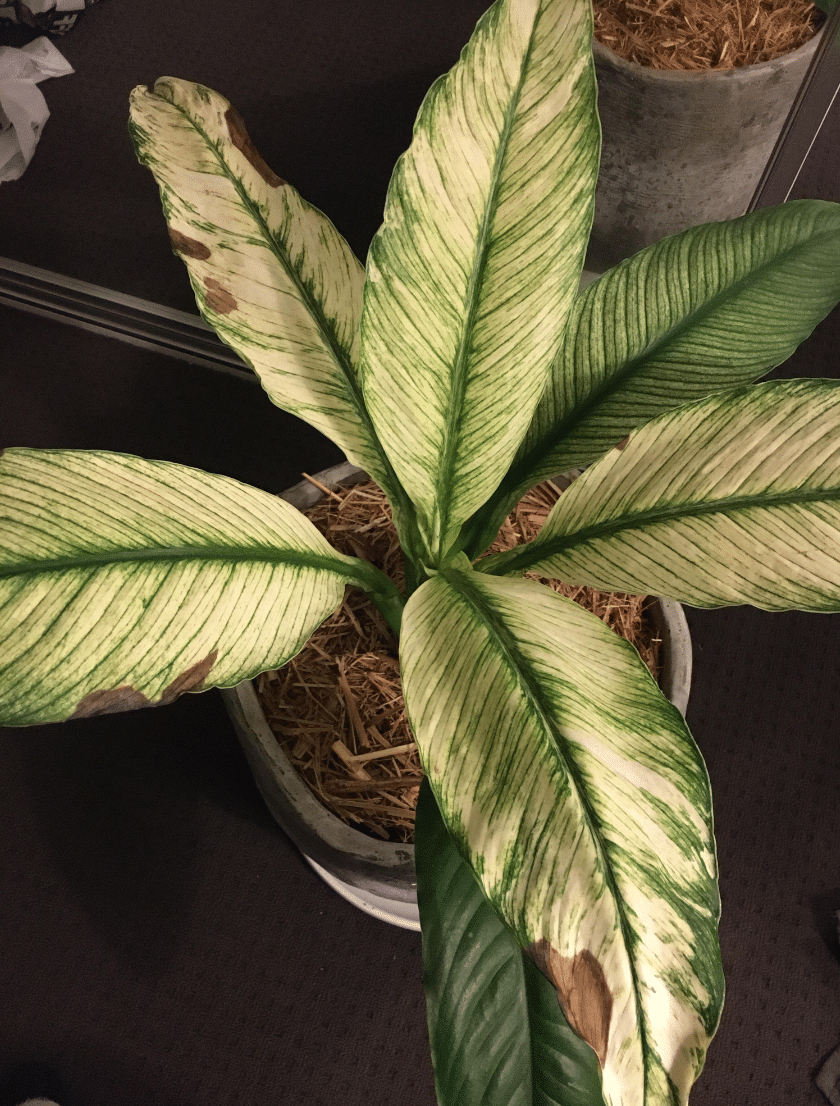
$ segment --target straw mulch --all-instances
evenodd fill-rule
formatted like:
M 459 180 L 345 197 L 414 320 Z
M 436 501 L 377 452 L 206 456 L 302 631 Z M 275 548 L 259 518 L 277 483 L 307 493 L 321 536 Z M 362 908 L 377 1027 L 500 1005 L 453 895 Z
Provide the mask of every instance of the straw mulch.
M 417 749 L 407 723 L 400 683 L 396 640 L 380 615 L 362 593 L 348 589 L 342 607 L 321 626 L 300 654 L 281 670 L 260 676 L 256 686 L 270 725 L 284 750 L 321 802 L 345 822 L 388 841 L 410 842 L 413 838 L 414 813 L 422 775 Z M 374 483 L 330 491 L 306 514 L 338 550 L 367 559 L 386 571 L 401 588 L 403 583 L 401 554 L 385 498 Z M 657 672 L 659 642 L 643 612 L 644 598 L 612 595 L 550 581 L 548 585 L 592 610 L 621 635 L 634 642 L 651 671 Z M 504 523 L 493 551 L 509 548 L 535 536 L 560 491 L 548 481 L 528 494 Z
M 815 34 L 825 17 L 810 0 L 594 0 L 595 37 L 622 57 L 638 64 L 659 69 L 691 70 L 728 69 L 771 60 L 802 46 Z

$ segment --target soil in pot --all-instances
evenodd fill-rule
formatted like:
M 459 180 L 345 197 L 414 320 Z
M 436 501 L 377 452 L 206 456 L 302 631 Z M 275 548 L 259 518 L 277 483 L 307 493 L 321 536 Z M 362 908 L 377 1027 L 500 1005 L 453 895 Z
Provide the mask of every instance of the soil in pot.
M 407 723 L 400 685 L 397 643 L 378 611 L 361 592 L 348 589 L 342 607 L 321 626 L 297 657 L 279 671 L 262 674 L 255 683 L 268 723 L 288 757 L 318 799 L 347 824 L 386 841 L 412 842 L 414 815 L 423 770 Z M 363 557 L 380 567 L 402 588 L 402 557 L 386 500 L 376 485 L 370 482 L 331 490 L 315 482 L 325 496 L 305 513 L 336 548 L 348 554 Z M 645 598 L 610 594 L 549 580 L 542 582 L 588 608 L 636 647 L 653 674 L 657 675 L 659 643 L 652 623 L 645 617 Z M 561 491 L 550 480 L 527 494 L 503 525 L 492 551 L 510 548 L 535 536 Z
M 814 36 L 824 20 L 824 14 L 809 0 L 594 0 L 595 38 L 627 61 L 657 69 L 690 70 L 729 69 L 773 60 L 797 49 Z

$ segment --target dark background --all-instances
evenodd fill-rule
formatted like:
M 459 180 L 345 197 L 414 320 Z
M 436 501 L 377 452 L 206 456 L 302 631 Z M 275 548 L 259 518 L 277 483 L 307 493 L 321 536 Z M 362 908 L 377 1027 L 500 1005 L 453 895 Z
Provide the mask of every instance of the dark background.
M 254 1104 L 434 1106 L 420 975 L 420 936 L 382 924 L 347 905 L 312 873 L 263 808 L 216 693 L 211 691 L 162 709 L 0 734 L 0 1085 L 16 1064 L 42 1062 L 61 1074 L 65 1106 L 250 1106 Z M 170 251 L 152 177 L 135 163 L 125 127 L 130 87 L 170 73 L 216 87 L 235 103 L 269 164 L 330 216 L 362 258 L 379 221 L 392 163 L 409 142 L 414 115 L 427 85 L 454 62 L 485 2 L 346 0 L 154 3 L 150 0 L 102 0 L 59 45 L 77 74 L 40 85 L 53 113 L 32 163 L 20 181 L 0 185 L 0 255 L 185 310 L 195 310 L 185 271 Z M 840 907 L 840 650 L 837 618 L 793 613 L 774 615 L 739 608 L 716 612 L 688 611 L 696 659 L 689 722 L 707 760 L 715 796 L 724 910 L 721 935 L 729 991 L 722 1027 L 692 1099 L 694 1106 L 816 1106 L 824 1101 L 811 1082 L 815 1067 L 840 1040 L 840 971 L 831 913 Z M 271 407 L 256 385 L 2 307 L 0 444 L 108 448 L 194 464 L 278 491 L 339 457 L 317 433 Z M 837 112 L 815 148 L 795 194 L 840 199 Z M 781 373 L 838 376 L 840 317 L 835 311 Z

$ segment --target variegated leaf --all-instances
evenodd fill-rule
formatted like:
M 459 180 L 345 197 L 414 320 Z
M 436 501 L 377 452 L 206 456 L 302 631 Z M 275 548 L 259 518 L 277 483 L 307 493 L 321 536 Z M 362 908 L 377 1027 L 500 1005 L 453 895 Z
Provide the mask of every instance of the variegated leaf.
M 553 985 L 569 1022 L 599 1057 L 607 1106 L 684 1106 L 719 1018 L 723 987 L 716 933 L 719 908 L 709 789 L 704 765 L 679 713 L 661 694 L 634 649 L 586 611 L 533 581 L 499 580 L 454 565 L 424 584 L 408 601 L 403 624 L 401 655 L 406 704 L 423 763 L 449 831 L 479 878 L 487 897 Z
M 152 91 L 140 85 L 131 96 L 131 130 L 139 159 L 151 169 L 158 183 L 173 247 L 187 265 L 200 311 L 217 332 L 259 375 L 271 401 L 316 426 L 392 493 L 395 483 L 372 431 L 361 395 L 356 368 L 364 270 L 329 220 L 269 168 L 254 147 L 237 112 L 224 97 L 200 85 L 169 77 L 158 80 Z
M 552 475 L 593 461 L 639 426 L 667 410 L 720 391 L 754 381 L 788 357 L 840 299 L 840 204 L 804 199 L 756 212 L 735 220 L 695 227 L 643 250 L 591 284 L 577 299 L 547 386 L 515 460 L 493 501 L 473 525 L 476 536 L 469 549 L 478 554 L 491 542 L 504 515 L 529 487 Z
M 534 542 L 508 554 L 494 555 L 479 564 L 486 571 L 504 573 L 526 570 L 608 590 L 663 594 L 700 608 L 745 603 L 769 610 L 838 611 L 840 602 L 840 381 L 791 380 L 771 382 L 723 393 L 664 415 L 638 430 L 588 470 L 563 494 Z
M 457 66 L 433 86 L 420 111 L 412 145 L 399 162 L 389 189 L 383 225 L 371 246 L 362 322 L 362 375 L 366 402 L 383 444 L 404 487 L 415 504 L 435 564 L 463 522 L 484 501 L 502 477 L 529 423 L 575 295 L 591 218 L 599 148 L 595 85 L 591 56 L 592 19 L 589 0 L 498 0 L 480 21 Z
M 172 464 L 116 454 L 9 449 L 0 458 L 0 724 L 19 726 L 166 703 L 184 692 L 231 685 L 292 658 L 319 624 L 341 603 L 345 586 L 357 576 L 361 563 L 335 552 L 307 519 L 284 501 L 231 479 Z

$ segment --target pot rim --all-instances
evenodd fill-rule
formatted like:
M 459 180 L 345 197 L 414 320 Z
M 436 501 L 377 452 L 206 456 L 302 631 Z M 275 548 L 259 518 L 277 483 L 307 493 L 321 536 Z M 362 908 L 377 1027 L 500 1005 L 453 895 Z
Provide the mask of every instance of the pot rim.
M 779 69 L 786 69 L 811 59 L 820 41 L 826 25 L 825 21 L 813 36 L 801 46 L 775 59 L 744 66 L 718 70 L 663 70 L 641 65 L 623 58 L 609 47 L 593 37 L 593 54 L 596 64 L 605 65 L 636 79 L 662 83 L 693 82 L 703 80 L 709 83 L 744 82 L 751 79 L 760 79 Z
M 380 840 L 350 826 L 329 810 L 318 798 L 295 767 L 267 722 L 253 681 L 247 680 L 230 690 L 236 695 L 246 721 L 260 737 L 264 749 L 270 751 L 273 767 L 281 769 L 285 785 L 293 797 L 299 814 L 310 824 L 320 820 L 319 833 L 329 848 L 352 853 L 368 861 L 389 866 L 405 863 L 412 855 L 413 845 Z M 319 819 L 319 812 L 323 813 L 324 819 Z

